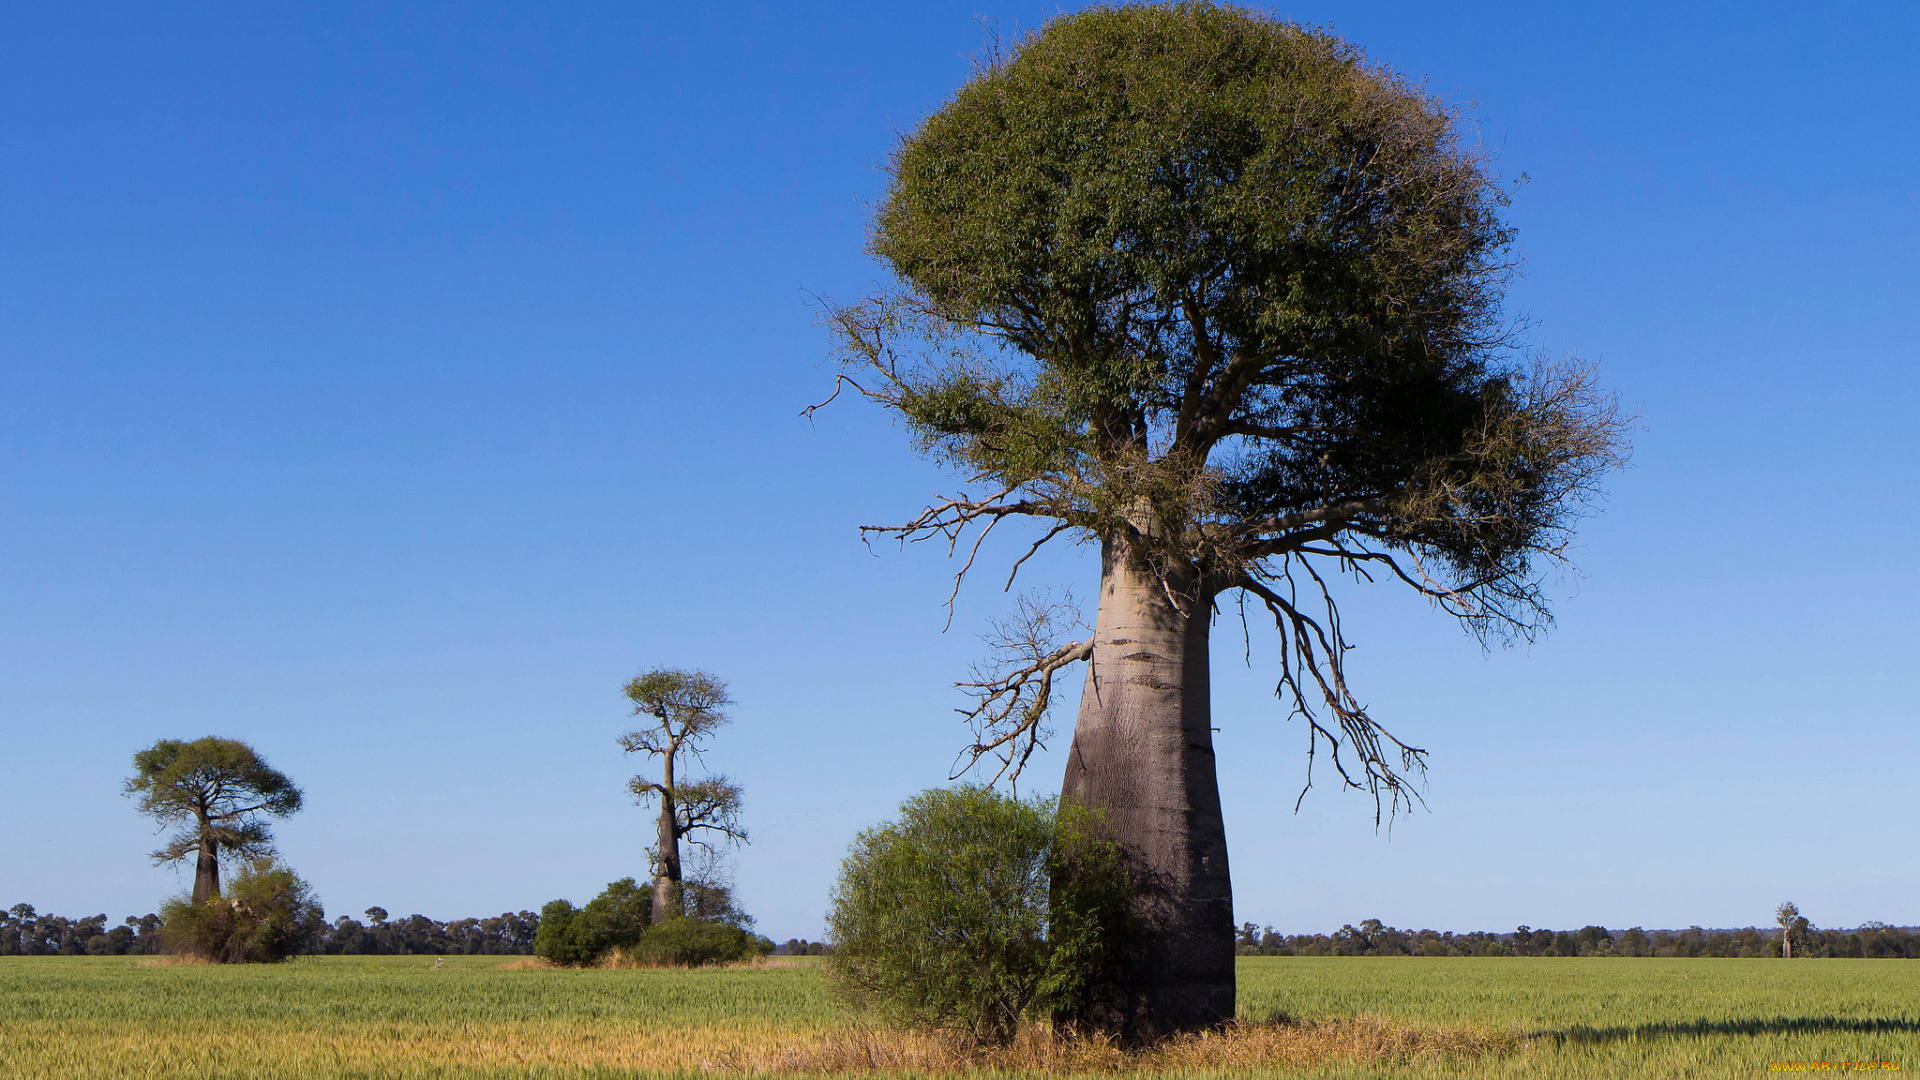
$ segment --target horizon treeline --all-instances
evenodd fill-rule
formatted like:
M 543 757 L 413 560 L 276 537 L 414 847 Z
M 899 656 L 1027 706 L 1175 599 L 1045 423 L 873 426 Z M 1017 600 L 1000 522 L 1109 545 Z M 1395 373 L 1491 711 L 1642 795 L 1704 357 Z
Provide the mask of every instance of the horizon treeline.
M 1370 918 L 1328 934 L 1283 934 L 1248 921 L 1236 931 L 1236 953 L 1247 956 L 1407 956 L 1688 957 L 1759 958 L 1780 956 L 1780 929 L 1773 928 L 1613 930 L 1591 925 L 1572 931 L 1521 926 L 1510 932 L 1463 932 L 1399 929 Z M 396 920 L 377 907 L 368 909 L 365 921 L 341 915 L 300 951 L 305 955 L 531 955 L 540 917 L 529 911 L 442 922 L 417 914 Z M 0 911 L 0 955 L 156 955 L 164 951 L 158 915 L 131 916 L 112 926 L 104 913 L 77 919 L 39 912 L 24 902 Z M 1870 921 L 1853 928 L 1808 929 L 1794 938 L 1795 958 L 1920 958 L 1920 927 L 1900 927 Z M 781 955 L 818 955 L 832 946 L 793 938 L 775 949 Z
M 299 951 L 305 955 L 530 955 L 539 920 L 535 913 L 524 911 L 487 918 L 467 918 L 443 922 L 418 914 L 392 920 L 384 909 L 368 908 L 365 922 L 346 916 L 337 917 Z M 25 903 L 0 911 L 0 955 L 156 955 L 163 951 L 161 919 L 155 914 L 129 917 L 113 927 L 104 913 L 77 919 L 40 913 Z
M 1236 931 L 1236 953 L 1242 955 L 1354 956 L 1539 956 L 1764 958 L 1781 956 L 1781 930 L 1776 927 L 1708 930 L 1695 926 L 1681 930 L 1632 928 L 1616 932 L 1593 924 L 1576 930 L 1554 930 L 1523 925 L 1510 932 L 1403 930 L 1369 919 L 1328 934 L 1284 935 L 1248 921 Z M 1851 929 L 1796 929 L 1793 941 L 1793 958 L 1920 958 L 1920 927 L 1901 927 L 1870 921 Z

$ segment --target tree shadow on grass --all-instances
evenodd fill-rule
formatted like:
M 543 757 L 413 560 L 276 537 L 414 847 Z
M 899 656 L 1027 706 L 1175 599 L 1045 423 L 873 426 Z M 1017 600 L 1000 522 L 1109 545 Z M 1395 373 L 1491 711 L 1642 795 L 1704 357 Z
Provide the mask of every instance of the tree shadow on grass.
M 1751 1036 L 1781 1034 L 1909 1034 L 1920 1032 L 1920 1019 L 1866 1019 L 1825 1016 L 1672 1021 L 1625 1026 L 1599 1027 L 1579 1025 L 1530 1033 L 1527 1038 L 1562 1044 L 1592 1044 L 1710 1036 Z

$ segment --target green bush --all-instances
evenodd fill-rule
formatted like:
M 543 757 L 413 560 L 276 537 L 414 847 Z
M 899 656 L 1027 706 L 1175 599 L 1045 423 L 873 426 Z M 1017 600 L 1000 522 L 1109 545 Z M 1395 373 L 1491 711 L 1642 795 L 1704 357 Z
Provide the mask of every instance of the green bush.
M 639 885 L 633 877 L 625 877 L 609 884 L 604 891 L 581 910 L 575 922 L 575 933 L 598 954 L 615 947 L 630 947 L 639 941 L 649 925 L 651 915 L 652 889 Z
M 1024 1018 L 1043 1015 L 1074 1002 L 1123 932 L 1127 882 L 1118 847 L 1099 838 L 1095 820 L 1081 810 L 1060 811 L 1052 799 L 1022 801 L 979 786 L 924 791 L 902 805 L 899 820 L 860 834 L 844 862 L 831 899 L 828 927 L 835 946 L 827 966 L 839 996 L 907 1027 L 960 1029 L 983 1041 L 1006 1042 Z
M 647 929 L 651 907 L 651 892 L 637 883 L 633 877 L 627 877 L 609 884 L 605 890 L 583 908 L 577 909 L 567 900 L 556 900 L 543 907 L 533 947 L 535 954 L 557 964 L 579 966 L 593 963 L 613 947 L 632 949 L 642 938 Z
M 640 964 L 667 966 L 699 966 L 747 959 L 766 951 L 759 947 L 765 941 L 734 923 L 682 916 L 671 919 L 647 930 L 629 953 Z
M 224 895 L 196 904 L 184 896 L 166 901 L 161 910 L 163 941 L 171 952 L 221 963 L 275 962 L 295 956 L 326 930 L 323 909 L 309 885 L 290 868 L 268 857 L 246 865 L 232 878 Z
M 559 899 L 547 903 L 541 910 L 533 944 L 534 954 L 555 964 L 566 966 L 576 966 L 591 962 L 596 955 L 580 948 L 574 933 L 574 924 L 578 917 L 579 911 L 567 900 Z

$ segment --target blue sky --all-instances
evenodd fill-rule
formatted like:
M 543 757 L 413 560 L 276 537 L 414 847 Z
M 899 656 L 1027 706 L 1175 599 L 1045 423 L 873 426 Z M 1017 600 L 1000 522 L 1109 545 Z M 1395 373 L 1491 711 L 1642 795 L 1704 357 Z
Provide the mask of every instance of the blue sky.
M 753 843 L 738 856 L 739 893 L 772 937 L 819 936 L 825 896 L 846 843 L 915 790 L 941 782 L 964 733 L 950 711 L 985 620 L 1007 602 L 983 577 L 942 635 L 948 566 L 933 551 L 864 550 L 855 526 L 900 520 L 946 483 L 880 415 L 854 405 L 799 419 L 832 382 L 809 294 L 851 296 L 882 275 L 862 246 L 889 147 L 965 79 L 987 13 L 1009 34 L 1053 5 L 916 5 L 84 6 L 17 7 L 0 35 L 0 825 L 0 903 L 114 917 L 151 910 L 186 879 L 144 861 L 154 836 L 117 789 L 134 751 L 158 738 L 215 733 L 248 739 L 307 789 L 308 810 L 279 827 L 284 851 L 337 915 L 374 905 L 448 918 L 587 898 L 613 877 L 643 873 L 648 822 L 624 794 L 622 682 L 657 663 L 703 667 L 731 680 L 739 707 L 708 759 L 745 785 Z M 1310 932 L 1369 917 L 1428 927 L 1749 925 L 1791 897 L 1820 925 L 1920 921 L 1920 877 L 1910 821 L 1920 768 L 1915 696 L 1920 376 L 1920 115 L 1911 102 L 1920 20 L 1910 5 L 1446 5 L 1317 2 L 1273 9 L 1334 30 L 1473 111 L 1506 176 L 1528 175 L 1510 210 L 1525 268 L 1509 305 L 1541 347 L 1591 357 L 1643 426 L 1602 514 L 1585 524 L 1554 632 L 1533 646 L 1484 652 L 1443 617 L 1386 589 L 1348 597 L 1361 696 L 1401 735 L 1433 751 L 1427 809 L 1376 833 L 1368 800 L 1320 786 L 1295 814 L 1305 738 L 1272 701 L 1271 644 L 1217 634 L 1215 703 L 1239 918 Z M 1092 593 L 1094 567 L 1069 550 L 1034 577 Z M 1036 764 L 1031 787 L 1057 785 L 1056 757 Z

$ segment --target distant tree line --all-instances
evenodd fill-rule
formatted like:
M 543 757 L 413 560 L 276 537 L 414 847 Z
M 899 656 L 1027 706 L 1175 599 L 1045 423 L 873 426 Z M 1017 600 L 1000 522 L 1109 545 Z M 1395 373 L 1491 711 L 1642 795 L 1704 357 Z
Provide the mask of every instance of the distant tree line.
M 539 926 L 539 916 L 531 911 L 505 913 L 489 918 L 469 918 L 442 922 L 417 914 L 393 921 L 386 910 L 377 906 L 365 910 L 366 923 L 344 916 L 334 920 L 306 952 L 317 954 L 418 955 L 530 955 Z
M 393 955 L 522 955 L 531 953 L 540 918 L 533 912 L 504 913 L 493 918 L 468 918 L 443 922 L 417 914 L 393 921 L 382 907 L 368 908 L 365 923 L 343 915 L 301 944 L 300 954 Z M 0 955 L 152 955 L 162 952 L 162 919 L 156 914 L 127 917 L 121 925 L 109 926 L 105 913 L 77 919 L 37 913 L 32 905 L 22 903 L 0 912 Z
M 0 955 L 107 955 L 154 954 L 160 951 L 160 918 L 153 914 L 125 919 L 122 925 L 109 927 L 106 914 L 77 918 L 39 914 L 33 905 L 22 903 L 0 912 Z
M 1576 930 L 1554 930 L 1521 925 L 1511 932 L 1440 932 L 1429 929 L 1403 930 L 1371 918 L 1329 934 L 1284 935 L 1248 921 L 1236 932 L 1236 951 L 1242 955 L 1362 956 L 1571 956 L 1764 958 L 1782 956 L 1782 930 L 1773 928 L 1646 930 L 1637 926 L 1620 932 L 1591 924 Z M 1870 921 L 1854 929 L 1818 929 L 1800 917 L 1791 925 L 1791 955 L 1795 958 L 1920 958 L 1920 930 Z

